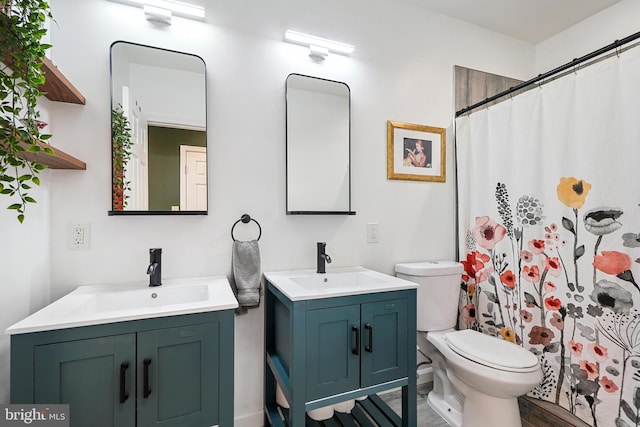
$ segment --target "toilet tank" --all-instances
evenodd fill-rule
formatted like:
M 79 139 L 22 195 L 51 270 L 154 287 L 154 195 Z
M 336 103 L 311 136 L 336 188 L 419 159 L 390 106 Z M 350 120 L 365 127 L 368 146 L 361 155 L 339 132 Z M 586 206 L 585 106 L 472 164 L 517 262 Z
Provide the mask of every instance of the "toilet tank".
M 417 295 L 417 331 L 439 331 L 454 328 L 457 322 L 461 277 L 464 268 L 461 263 L 453 261 L 429 261 L 427 262 L 401 263 L 395 266 L 396 276 L 403 279 L 414 282 L 418 284 Z

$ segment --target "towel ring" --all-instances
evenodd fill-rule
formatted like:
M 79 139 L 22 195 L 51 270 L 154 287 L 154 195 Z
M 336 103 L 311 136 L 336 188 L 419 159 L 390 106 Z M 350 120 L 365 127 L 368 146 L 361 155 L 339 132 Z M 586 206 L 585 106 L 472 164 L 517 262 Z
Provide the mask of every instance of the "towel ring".
M 256 240 L 259 240 L 261 236 L 262 230 L 260 225 L 256 220 L 252 218 L 247 214 L 243 214 L 240 219 L 235 222 L 232 227 L 231 232 L 231 236 L 233 241 L 237 241 L 236 240 L 233 233 L 236 225 L 240 222 L 245 223 L 245 224 L 250 222 L 251 221 L 255 222 L 258 227 L 259 231 L 259 234 Z

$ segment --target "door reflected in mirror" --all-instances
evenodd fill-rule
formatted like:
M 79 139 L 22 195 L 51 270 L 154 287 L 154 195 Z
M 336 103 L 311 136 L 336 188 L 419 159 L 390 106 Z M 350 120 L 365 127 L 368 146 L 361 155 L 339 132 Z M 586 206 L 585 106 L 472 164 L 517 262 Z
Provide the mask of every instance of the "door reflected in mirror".
M 127 42 L 118 41 L 111 45 L 111 105 L 112 127 L 112 208 L 109 215 L 164 214 L 207 214 L 207 147 L 205 62 L 195 55 Z
M 350 89 L 345 83 L 297 74 L 290 74 L 286 81 L 286 134 L 287 214 L 339 214 L 352 215 L 356 213 L 351 210 L 350 177 Z

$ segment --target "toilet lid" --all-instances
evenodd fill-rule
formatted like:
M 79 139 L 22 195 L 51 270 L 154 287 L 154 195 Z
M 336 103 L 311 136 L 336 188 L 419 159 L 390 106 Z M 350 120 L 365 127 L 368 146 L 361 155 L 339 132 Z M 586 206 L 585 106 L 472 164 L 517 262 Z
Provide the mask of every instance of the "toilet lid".
M 498 369 L 515 372 L 522 371 L 530 371 L 537 368 L 538 360 L 534 354 L 519 346 L 504 340 L 479 332 L 467 329 L 453 332 L 446 333 L 445 336 L 448 344 L 451 349 L 460 355 L 473 361 L 483 365 Z
M 395 272 L 405 274 L 410 276 L 425 277 L 444 276 L 442 275 L 462 274 L 463 270 L 463 266 L 460 262 L 450 261 L 427 261 L 423 262 L 401 263 L 395 265 Z

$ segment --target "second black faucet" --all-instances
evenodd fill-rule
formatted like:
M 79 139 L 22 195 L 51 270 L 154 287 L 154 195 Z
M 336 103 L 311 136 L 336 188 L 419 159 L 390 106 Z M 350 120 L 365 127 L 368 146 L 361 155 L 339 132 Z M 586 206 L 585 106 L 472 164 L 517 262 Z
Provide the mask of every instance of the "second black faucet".
M 161 262 L 162 248 L 152 248 L 149 250 L 150 256 L 150 263 L 147 270 L 147 274 L 149 275 L 149 286 L 153 287 L 162 285 L 161 280 Z
M 326 263 L 331 263 L 331 257 L 325 252 L 326 248 L 326 242 L 317 242 L 317 273 L 326 273 Z

